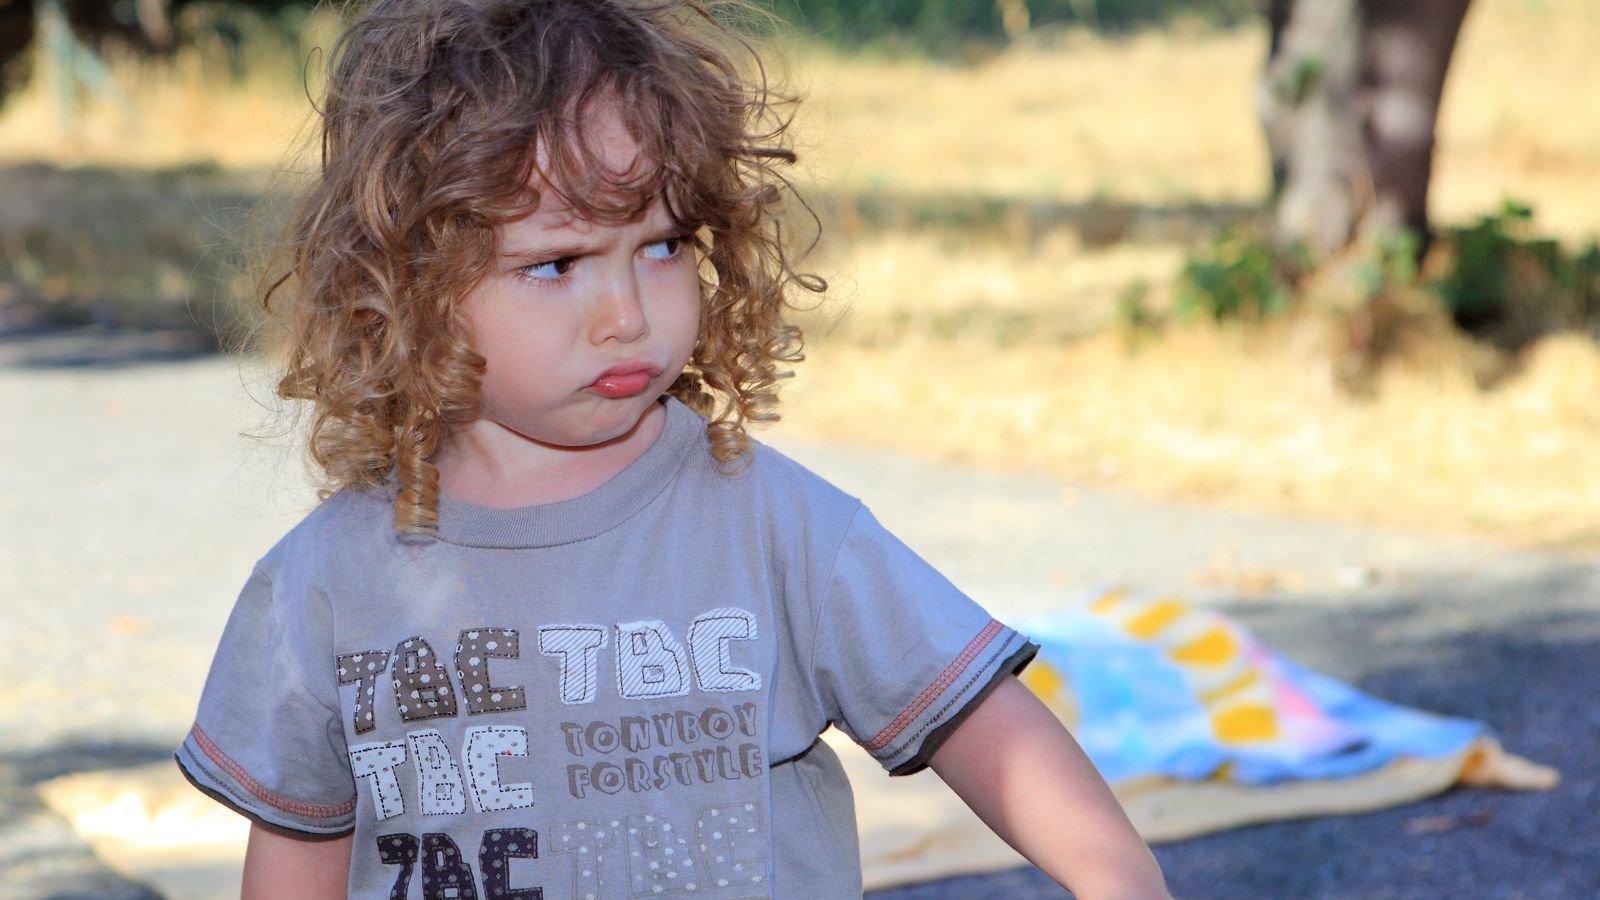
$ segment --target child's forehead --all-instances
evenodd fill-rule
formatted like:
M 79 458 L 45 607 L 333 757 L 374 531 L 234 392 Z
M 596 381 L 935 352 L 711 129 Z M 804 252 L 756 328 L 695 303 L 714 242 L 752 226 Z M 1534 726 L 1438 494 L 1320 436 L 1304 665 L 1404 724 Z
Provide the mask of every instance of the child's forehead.
M 538 203 L 527 214 L 508 221 L 501 228 L 502 233 L 533 230 L 581 230 L 593 224 L 591 220 L 581 215 L 563 195 L 551 190 L 540 190 Z
M 660 166 L 627 128 L 614 101 L 598 100 L 569 116 L 555 132 L 536 135 L 531 148 L 531 168 L 525 187 L 534 201 L 526 215 L 514 220 L 551 228 L 573 227 L 599 220 L 629 220 L 643 215 L 660 194 Z
M 600 231 L 643 223 L 652 223 L 651 228 L 673 218 L 660 194 L 640 194 L 625 198 L 610 198 L 607 203 L 629 211 L 623 214 L 596 217 L 575 206 L 564 194 L 553 190 L 541 191 L 539 203 L 526 214 L 506 222 L 497 230 L 502 252 L 514 252 L 526 245 L 541 245 L 559 237 L 584 237 Z
M 625 124 L 615 98 L 600 98 L 581 107 L 561 119 L 559 128 L 553 133 L 541 134 L 534 139 L 532 150 L 534 167 L 530 187 L 542 192 L 547 185 L 548 174 L 571 168 L 570 161 L 580 161 L 585 180 L 610 181 L 625 181 L 644 171 L 648 162 L 638 140 Z

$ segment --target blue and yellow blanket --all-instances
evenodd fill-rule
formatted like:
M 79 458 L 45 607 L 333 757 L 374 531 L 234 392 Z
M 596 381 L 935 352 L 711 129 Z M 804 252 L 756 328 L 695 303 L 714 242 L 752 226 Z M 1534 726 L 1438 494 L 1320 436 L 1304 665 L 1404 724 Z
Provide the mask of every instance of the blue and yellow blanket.
M 1365 811 L 1411 802 L 1460 784 L 1526 790 L 1553 787 L 1558 773 L 1505 752 L 1482 723 L 1395 706 L 1294 664 L 1261 644 L 1246 629 L 1214 611 L 1168 598 L 1109 589 L 1087 595 L 1050 613 L 1010 621 L 1042 646 L 1022 678 L 1068 726 L 1114 790 L 1136 827 L 1151 842 L 1175 840 L 1257 822 Z M 1023 861 L 934 778 L 886 779 L 870 758 L 830 731 L 854 785 L 867 888 L 1020 865 Z
M 1144 597 L 1114 589 L 1062 611 L 1011 622 L 1041 645 L 1041 653 L 1022 678 L 1061 717 L 1108 781 L 1115 785 L 1150 776 L 1182 780 L 1219 779 L 1255 786 L 1290 780 L 1342 778 L 1378 769 L 1400 757 L 1440 758 L 1459 753 L 1487 732 L 1480 723 L 1430 714 L 1380 701 L 1336 680 L 1307 671 L 1264 647 L 1244 628 L 1217 613 L 1172 599 Z

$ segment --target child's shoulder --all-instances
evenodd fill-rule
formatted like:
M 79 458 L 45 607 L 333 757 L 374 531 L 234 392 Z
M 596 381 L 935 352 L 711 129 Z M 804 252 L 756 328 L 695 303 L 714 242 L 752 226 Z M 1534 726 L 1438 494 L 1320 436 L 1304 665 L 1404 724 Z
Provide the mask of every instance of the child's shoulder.
M 348 556 L 363 544 L 386 543 L 393 540 L 393 497 L 381 488 L 346 487 L 323 499 L 277 541 L 258 564 L 258 569 L 281 570 L 286 564 L 304 571 L 315 571 L 334 558 Z
M 752 458 L 750 470 L 755 480 L 763 490 L 801 496 L 820 504 L 851 508 L 860 505 L 860 501 L 809 468 L 776 448 L 752 439 Z
M 393 536 L 392 504 L 380 491 L 345 488 L 322 500 L 268 550 L 254 565 L 238 596 L 233 616 L 242 622 L 271 623 L 281 636 L 299 646 L 312 646 L 331 633 L 335 599 L 365 596 L 363 588 L 383 563 L 382 545 Z
M 704 498 L 738 507 L 752 507 L 787 520 L 803 518 L 838 521 L 847 525 L 861 507 L 861 501 L 781 451 L 758 440 L 751 439 L 748 457 L 731 466 L 723 466 L 712 457 L 709 439 L 702 434 L 699 440 L 695 489 L 714 496 Z

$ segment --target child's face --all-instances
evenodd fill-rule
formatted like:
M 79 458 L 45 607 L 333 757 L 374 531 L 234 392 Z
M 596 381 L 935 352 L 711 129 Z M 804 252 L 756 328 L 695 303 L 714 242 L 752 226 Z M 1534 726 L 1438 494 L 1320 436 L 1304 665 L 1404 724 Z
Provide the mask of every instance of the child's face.
M 464 300 L 474 349 L 488 361 L 481 388 L 480 419 L 540 443 L 558 447 L 589 447 L 628 434 L 685 367 L 697 339 L 701 294 L 693 237 L 675 224 L 659 197 L 636 219 L 617 225 L 580 219 L 554 191 L 546 191 L 536 212 L 501 228 L 496 263 Z M 608 167 L 621 174 L 637 163 L 638 149 L 613 111 L 607 107 L 591 120 Z

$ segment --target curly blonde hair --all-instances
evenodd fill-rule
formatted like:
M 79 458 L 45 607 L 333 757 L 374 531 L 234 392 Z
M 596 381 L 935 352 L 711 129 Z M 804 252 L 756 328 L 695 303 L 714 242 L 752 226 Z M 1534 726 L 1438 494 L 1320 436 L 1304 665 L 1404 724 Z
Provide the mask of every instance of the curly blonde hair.
M 404 533 L 429 535 L 437 525 L 438 471 L 429 461 L 452 430 L 476 420 L 484 361 L 471 346 L 461 301 L 490 269 L 498 227 L 532 211 L 541 200 L 534 184 L 547 185 L 586 218 L 625 220 L 660 196 L 677 223 L 703 235 L 701 330 L 688 366 L 668 391 L 706 418 L 713 456 L 726 467 L 737 468 L 750 451 L 745 423 L 776 420 L 777 382 L 801 355 L 800 333 L 784 319 L 789 287 L 821 292 L 821 279 L 795 272 L 785 251 L 781 212 L 793 189 L 777 168 L 796 159 L 785 138 L 793 100 L 772 90 L 755 50 L 725 24 L 751 7 L 717 0 L 379 0 L 353 23 L 331 51 L 320 125 L 322 167 L 291 215 L 263 288 L 263 303 L 281 325 L 286 349 L 280 397 L 311 402 L 309 452 L 334 487 L 396 484 L 395 528 Z M 613 181 L 578 121 L 597 100 L 614 104 L 650 165 L 624 182 Z

